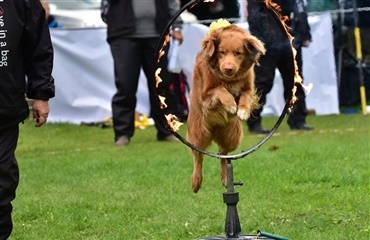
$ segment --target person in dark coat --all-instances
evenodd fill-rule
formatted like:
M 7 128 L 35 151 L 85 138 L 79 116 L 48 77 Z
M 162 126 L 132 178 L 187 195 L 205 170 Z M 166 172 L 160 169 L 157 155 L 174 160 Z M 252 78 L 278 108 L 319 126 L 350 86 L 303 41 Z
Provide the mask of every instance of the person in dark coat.
M 151 106 L 151 111 L 150 115 L 154 120 L 157 131 L 157 140 L 164 141 L 178 141 L 178 139 L 165 127 L 161 121 L 161 112 L 155 106 L 154 99 L 158 97 L 157 92 L 161 95 L 166 97 L 168 104 L 171 104 L 169 88 L 170 83 L 167 68 L 168 63 L 166 55 L 162 57 L 159 67 L 162 67 L 161 77 L 163 81 L 157 91 L 153 87 L 155 84 L 154 72 L 155 65 L 153 59 L 155 52 L 156 45 L 162 32 L 165 28 L 173 15 L 178 11 L 179 6 L 176 0 L 109 0 L 109 10 L 106 18 L 107 22 L 107 39 L 113 56 L 116 91 L 112 99 L 112 106 L 115 146 L 123 146 L 128 145 L 134 134 L 134 126 L 135 110 L 137 101 L 136 95 L 141 67 L 143 70 L 148 82 Z M 181 30 L 182 22 L 180 18 L 172 25 L 172 37 L 182 42 L 182 35 Z
M 251 33 L 258 38 L 265 44 L 266 54 L 262 56 L 259 61 L 260 66 L 255 66 L 255 85 L 260 96 L 259 102 L 261 107 L 253 112 L 247 122 L 250 133 L 268 133 L 269 131 L 263 128 L 261 122 L 262 121 L 261 114 L 264 105 L 266 101 L 266 96 L 272 89 L 276 68 L 278 69 L 283 80 L 284 92 L 284 100 L 290 99 L 292 93 L 293 79 L 294 74 L 292 54 L 290 43 L 286 35 L 279 27 L 275 19 L 256 0 L 248 0 L 247 5 L 249 29 Z M 294 38 L 293 45 L 297 52 L 296 59 L 298 67 L 298 72 L 303 80 L 302 67 L 302 47 L 308 47 L 312 39 L 303 0 L 273 0 L 273 2 L 278 4 L 281 8 L 281 15 L 289 17 L 287 24 L 291 29 L 290 32 Z M 291 112 L 288 117 L 288 124 L 291 129 L 302 130 L 311 130 L 314 128 L 306 123 L 307 110 L 305 100 L 305 93 L 301 85 L 298 85 L 296 95 L 298 99 L 295 103 Z
M 16 191 L 19 181 L 19 171 L 17 162 L 15 156 L 15 152 L 17 145 L 19 130 L 19 124 L 29 116 L 29 108 L 25 96 L 33 100 L 33 117 L 36 122 L 36 128 L 45 124 L 48 118 L 49 108 L 48 100 L 53 97 L 55 93 L 54 80 L 51 75 L 53 64 L 53 50 L 44 9 L 39 1 L 16 0 L 18 1 L 0 1 L 0 51 L 1 55 L 0 66 L 0 240 L 5 240 L 10 236 L 13 227 L 11 214 L 13 208 L 11 202 L 16 197 Z

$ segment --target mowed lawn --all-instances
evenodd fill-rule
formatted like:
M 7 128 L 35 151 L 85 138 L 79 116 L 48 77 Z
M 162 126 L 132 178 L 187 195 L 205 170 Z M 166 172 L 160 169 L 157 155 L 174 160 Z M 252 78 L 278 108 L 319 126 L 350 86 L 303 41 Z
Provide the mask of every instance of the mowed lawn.
M 14 229 L 11 240 L 75 240 L 146 239 L 161 240 L 194 239 L 219 235 L 224 236 L 226 209 L 222 195 L 227 190 L 220 184 L 219 164 L 217 159 L 206 156 L 204 163 L 204 180 L 201 190 L 196 195 L 191 191 L 190 178 L 192 171 L 192 161 L 188 147 L 181 143 L 157 142 L 154 127 L 136 131 L 129 147 L 114 147 L 112 128 L 103 129 L 95 126 L 82 126 L 70 124 L 49 124 L 37 129 L 30 120 L 20 127 L 20 138 L 16 154 L 20 170 L 20 183 L 14 204 Z M 357 239 L 370 240 L 370 137 L 369 133 L 370 117 L 359 114 L 342 114 L 330 116 L 308 116 L 308 123 L 315 126 L 315 130 L 308 132 L 291 131 L 284 120 L 276 133 L 261 148 L 244 158 L 233 161 L 235 181 L 242 181 L 245 185 L 234 187 L 239 193 L 238 211 L 243 234 L 255 234 L 258 229 L 296 240 L 310 240 L 329 239 L 338 240 Z M 245 137 L 238 152 L 248 149 L 263 138 L 259 135 L 250 135 L 245 127 Z M 273 127 L 277 117 L 267 117 L 263 119 L 265 127 Z M 186 125 L 180 128 L 179 134 L 185 138 Z M 216 153 L 218 148 L 212 147 L 210 151 Z

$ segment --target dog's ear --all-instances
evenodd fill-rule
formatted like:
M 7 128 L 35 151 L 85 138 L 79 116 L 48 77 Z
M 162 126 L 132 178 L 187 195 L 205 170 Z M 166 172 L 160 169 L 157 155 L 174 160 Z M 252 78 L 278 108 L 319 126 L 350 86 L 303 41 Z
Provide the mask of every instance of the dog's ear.
M 202 42 L 202 49 L 205 55 L 207 55 L 207 57 L 212 57 L 215 52 L 216 47 L 217 35 L 214 33 L 210 33 L 210 34 L 206 36 Z
M 245 46 L 253 61 L 257 64 L 258 64 L 258 60 L 260 56 L 260 55 L 264 55 L 266 52 L 266 50 L 263 43 L 257 38 L 253 36 L 249 36 L 246 38 L 245 45 Z

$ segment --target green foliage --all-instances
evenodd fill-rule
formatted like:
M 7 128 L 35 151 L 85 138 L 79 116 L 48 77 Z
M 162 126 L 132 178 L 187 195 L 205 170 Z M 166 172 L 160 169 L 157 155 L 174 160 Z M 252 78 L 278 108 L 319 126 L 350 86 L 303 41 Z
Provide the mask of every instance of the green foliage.
M 113 130 L 67 124 L 48 124 L 38 129 L 28 120 L 21 128 L 18 148 L 16 153 L 20 169 L 20 183 L 14 203 L 14 229 L 11 240 L 34 240 L 69 239 L 98 240 L 131 239 L 193 239 L 224 234 L 226 206 L 223 202 L 222 195 L 225 190 L 220 184 L 218 160 L 205 156 L 204 167 L 204 179 L 202 188 L 198 194 L 191 193 L 190 176 L 192 172 L 192 162 L 188 148 L 180 143 L 156 141 L 154 127 L 136 131 L 130 145 L 126 147 L 115 147 L 113 143 Z M 309 132 L 290 131 L 284 120 L 275 135 L 258 150 L 242 159 L 233 162 L 235 181 L 243 181 L 245 186 L 236 186 L 240 198 L 238 209 L 243 234 L 255 234 L 258 229 L 297 240 L 328 239 L 369 239 L 370 224 L 369 219 L 369 180 L 370 176 L 369 159 L 369 117 L 358 114 L 344 115 L 331 116 L 309 116 L 308 121 L 316 130 Z M 246 135 L 238 152 L 247 149 L 263 138 L 258 135 L 251 135 L 245 130 Z M 276 117 L 264 118 L 264 127 L 274 126 Z M 186 126 L 180 128 L 180 136 L 185 136 Z M 214 146 L 211 151 L 217 151 Z

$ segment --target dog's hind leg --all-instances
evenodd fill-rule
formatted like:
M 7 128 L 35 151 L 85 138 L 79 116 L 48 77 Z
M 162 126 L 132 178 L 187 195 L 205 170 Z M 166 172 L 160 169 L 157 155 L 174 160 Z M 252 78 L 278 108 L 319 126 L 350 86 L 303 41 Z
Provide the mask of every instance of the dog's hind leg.
M 197 148 L 202 150 L 206 150 L 210 145 L 212 141 L 212 136 L 210 132 L 203 122 L 203 117 L 200 112 L 197 115 L 195 111 L 191 112 L 190 110 L 188 118 L 188 127 L 187 138 L 189 142 Z M 193 165 L 194 163 L 193 173 L 191 177 L 191 185 L 193 192 L 197 193 L 201 187 L 202 181 L 202 172 L 203 158 L 203 154 L 196 150 L 192 150 L 191 152 L 193 156 Z
M 191 184 L 193 192 L 197 193 L 199 190 L 201 186 L 203 178 L 202 175 L 203 156 L 203 154 L 202 154 L 197 151 L 193 150 L 192 152 L 194 157 L 194 164 L 193 173 L 191 177 Z

